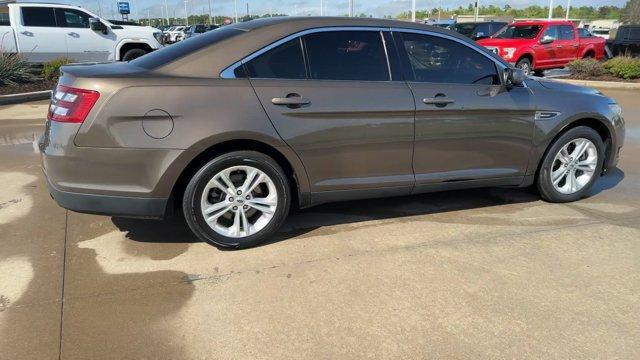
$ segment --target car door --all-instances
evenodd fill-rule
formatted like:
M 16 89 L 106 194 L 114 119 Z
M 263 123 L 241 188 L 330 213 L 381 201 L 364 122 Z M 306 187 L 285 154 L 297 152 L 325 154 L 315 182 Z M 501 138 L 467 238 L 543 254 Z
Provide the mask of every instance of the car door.
M 53 7 L 37 6 L 20 6 L 21 22 L 16 25 L 17 32 L 16 34 L 19 50 L 30 62 L 44 62 L 55 58 L 67 56 L 67 47 L 65 35 L 65 29 L 57 25 Z
M 460 40 L 437 34 L 395 31 L 394 38 L 397 44 L 406 78 L 415 98 L 416 105 L 414 158 L 413 165 L 416 178 L 416 192 L 437 183 L 457 181 L 492 179 L 503 185 L 521 183 L 526 172 L 532 141 L 535 109 L 530 90 L 524 86 L 508 89 L 503 85 L 498 65 L 489 55 Z
M 112 59 L 113 53 L 115 46 L 115 35 L 111 32 L 104 34 L 102 32 L 91 30 L 89 20 L 92 16 L 85 12 L 77 9 L 65 8 L 59 7 L 55 9 L 57 23 L 66 30 L 65 34 L 67 46 L 68 57 L 77 62 L 105 62 Z
M 561 60 L 561 64 L 564 65 L 571 61 L 575 60 L 578 55 L 579 41 L 576 36 L 573 26 L 569 25 L 559 25 L 559 32 L 556 47 L 559 48 L 558 53 Z
M 414 183 L 412 164 L 415 108 L 411 92 L 404 82 L 392 79 L 381 29 L 365 28 L 348 28 L 340 30 L 314 29 L 296 37 L 284 39 L 261 54 L 245 62 L 246 71 L 265 110 L 280 135 L 303 161 L 313 192 L 328 192 L 346 190 L 363 190 L 362 192 L 342 193 L 341 197 L 376 196 L 377 192 L 393 190 L 393 194 L 409 194 Z
M 536 68 L 541 67 L 550 67 L 558 65 L 560 62 L 560 50 L 562 47 L 558 42 L 558 26 L 554 25 L 550 25 L 545 29 L 543 30 L 542 35 L 538 38 L 541 40 L 546 37 L 550 37 L 553 41 L 545 44 L 539 43 L 535 45 L 535 58 Z

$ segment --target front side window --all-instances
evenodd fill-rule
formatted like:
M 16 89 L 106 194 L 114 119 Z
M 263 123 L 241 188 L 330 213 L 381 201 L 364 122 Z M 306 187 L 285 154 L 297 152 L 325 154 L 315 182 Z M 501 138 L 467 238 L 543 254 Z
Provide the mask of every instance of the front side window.
M 382 39 L 381 33 L 377 31 L 330 31 L 310 34 L 303 37 L 308 61 L 310 77 L 313 79 L 332 80 L 379 81 L 385 81 L 390 80 L 389 69 Z
M 252 78 L 268 78 L 291 79 L 306 79 L 306 73 L 300 40 L 299 38 L 295 38 L 266 52 L 247 62 L 245 65 L 248 76 Z
M 411 33 L 404 33 L 400 36 L 402 44 L 401 48 L 405 50 L 403 56 L 412 76 L 415 81 L 422 82 L 468 84 L 500 84 L 500 79 L 494 62 L 476 50 L 458 42 L 434 36 Z
M 486 24 L 479 24 L 475 29 L 473 33 L 473 36 L 487 36 L 491 35 L 490 24 L 488 23 L 484 23 Z
M 45 7 L 21 7 L 22 12 L 23 22 L 24 26 L 43 27 L 56 27 L 56 21 L 53 8 Z
M 553 39 L 553 40 L 557 40 L 559 35 L 558 32 L 558 26 L 549 26 L 545 31 L 543 35 L 543 37 L 549 37 Z
M 562 40 L 573 40 L 574 38 L 574 31 L 572 26 L 564 25 L 563 25 L 559 27 L 559 39 Z
M 63 27 L 74 28 L 90 28 L 90 21 L 89 23 L 90 16 L 87 14 L 81 11 L 73 9 L 57 8 L 56 10 L 56 14 L 58 18 L 58 24 Z
M 630 28 L 628 32 L 628 40 L 640 40 L 640 28 Z
M 495 36 L 495 38 L 506 39 L 533 39 L 537 36 L 540 31 L 542 27 L 539 25 L 510 25 L 506 27 Z

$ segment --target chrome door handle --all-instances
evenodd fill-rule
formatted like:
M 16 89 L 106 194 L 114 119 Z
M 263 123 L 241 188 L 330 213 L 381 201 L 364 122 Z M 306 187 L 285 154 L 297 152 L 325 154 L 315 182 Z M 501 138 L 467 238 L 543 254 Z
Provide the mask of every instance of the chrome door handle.
M 68 35 L 75 38 L 79 38 L 79 34 L 74 32 L 70 32 L 69 34 L 68 32 Z
M 33 33 L 29 31 L 24 31 L 20 33 L 26 36 L 32 37 L 33 35 Z
M 556 45 L 556 48 L 563 48 L 563 46 L 561 45 Z
M 292 108 L 296 108 L 300 107 L 304 105 L 308 105 L 312 102 L 308 99 L 297 96 L 292 96 L 288 95 L 287 97 L 282 97 L 272 98 L 272 102 L 274 105 L 285 106 Z
M 423 99 L 423 103 L 428 104 L 444 106 L 455 102 L 454 100 L 446 97 L 435 97 L 433 98 L 425 98 Z

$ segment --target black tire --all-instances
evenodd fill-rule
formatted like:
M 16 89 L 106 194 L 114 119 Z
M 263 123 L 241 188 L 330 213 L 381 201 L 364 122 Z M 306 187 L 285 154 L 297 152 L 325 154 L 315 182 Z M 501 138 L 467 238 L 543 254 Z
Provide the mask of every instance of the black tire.
M 569 130 L 563 134 L 552 143 L 548 149 L 542 161 L 536 181 L 537 187 L 542 198 L 549 202 L 559 203 L 576 201 L 587 196 L 592 186 L 599 178 L 601 173 L 605 155 L 604 150 L 605 146 L 601 137 L 594 129 L 584 126 L 579 126 Z M 576 192 L 571 194 L 564 194 L 555 189 L 552 183 L 550 174 L 554 165 L 555 157 L 558 153 L 565 145 L 574 140 L 581 138 L 589 140 L 595 145 L 597 153 L 597 164 L 593 176 L 585 186 Z
M 244 248 L 257 245 L 267 240 L 278 230 L 285 220 L 289 212 L 291 197 L 289 182 L 284 172 L 275 160 L 261 153 L 250 151 L 237 151 L 221 155 L 210 161 L 197 171 L 191 179 L 186 188 L 183 198 L 183 213 L 189 226 L 196 236 L 205 241 L 218 246 L 228 248 Z M 242 165 L 250 166 L 259 169 L 271 178 L 276 188 L 278 204 L 272 218 L 264 228 L 257 232 L 241 238 L 227 237 L 215 231 L 207 224 L 201 211 L 200 202 L 204 189 L 209 180 L 221 171 L 230 167 Z
M 532 66 L 531 61 L 527 58 L 521 58 L 516 64 L 516 68 L 523 70 L 525 73 L 525 75 L 529 76 L 532 72 Z
M 124 61 L 130 61 L 147 54 L 147 51 L 143 49 L 138 48 L 134 48 L 126 51 L 121 60 Z

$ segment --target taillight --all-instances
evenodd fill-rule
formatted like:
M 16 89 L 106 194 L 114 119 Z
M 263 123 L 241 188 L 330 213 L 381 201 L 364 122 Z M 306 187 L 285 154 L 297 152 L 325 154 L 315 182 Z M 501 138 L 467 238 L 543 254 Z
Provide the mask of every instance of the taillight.
M 48 114 L 48 118 L 53 121 L 75 123 L 82 123 L 86 118 L 88 114 L 97 101 L 100 95 L 97 91 L 81 89 L 58 85 L 53 95 Z

